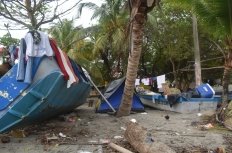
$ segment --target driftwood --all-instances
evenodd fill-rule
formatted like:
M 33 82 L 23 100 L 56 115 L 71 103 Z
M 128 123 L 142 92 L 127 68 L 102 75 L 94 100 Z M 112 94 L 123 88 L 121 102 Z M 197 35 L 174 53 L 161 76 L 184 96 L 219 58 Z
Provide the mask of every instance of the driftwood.
M 153 138 L 151 134 L 147 132 L 147 129 L 141 126 L 137 123 L 130 122 L 129 124 L 128 122 L 127 128 L 124 135 L 127 140 L 132 146 L 132 147 L 140 153 L 175 153 L 175 151 L 168 146 L 163 143 L 158 141 Z
M 114 149 L 120 152 L 121 153 L 132 153 L 132 152 L 122 147 L 111 142 L 110 144 L 109 142 L 109 146 Z

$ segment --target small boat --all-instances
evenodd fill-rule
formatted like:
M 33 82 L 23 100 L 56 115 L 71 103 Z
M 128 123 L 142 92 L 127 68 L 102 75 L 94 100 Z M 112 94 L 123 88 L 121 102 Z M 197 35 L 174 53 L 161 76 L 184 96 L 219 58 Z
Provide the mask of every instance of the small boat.
M 138 93 L 138 95 L 141 101 L 144 105 L 152 107 L 156 109 L 181 113 L 196 113 L 209 110 L 216 110 L 217 106 L 218 103 L 221 102 L 221 96 L 219 95 L 214 95 L 213 97 L 209 98 L 189 98 L 184 95 L 170 95 L 170 97 L 166 96 L 163 95 L 158 93 L 154 93 L 150 92 L 151 93 Z
M 14 65 L 0 80 L 0 133 L 6 132 L 11 130 L 15 128 L 21 127 L 53 117 L 60 114 L 69 112 L 86 102 L 86 99 L 89 95 L 91 87 L 90 84 L 82 72 L 78 74 L 79 82 L 73 83 L 71 87 L 67 88 L 67 80 L 64 79 L 64 76 L 59 67 L 55 59 L 44 57 L 39 65 L 31 84 L 20 82 L 16 80 L 17 69 L 17 65 Z

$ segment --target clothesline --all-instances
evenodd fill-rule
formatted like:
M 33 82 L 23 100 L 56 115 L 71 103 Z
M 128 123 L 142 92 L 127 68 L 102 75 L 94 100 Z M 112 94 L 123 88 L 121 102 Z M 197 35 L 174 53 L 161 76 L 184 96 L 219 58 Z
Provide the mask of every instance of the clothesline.
M 194 69 L 186 69 L 186 68 L 191 66 L 189 65 L 187 66 L 186 66 L 173 72 L 169 72 L 162 75 L 161 75 L 154 77 L 148 77 L 137 79 L 136 80 L 135 85 L 139 85 L 140 84 L 140 80 L 144 85 L 152 85 L 152 81 L 155 80 L 157 81 L 157 84 L 158 88 L 161 88 L 162 83 L 165 83 L 165 76 L 173 73 L 179 71 L 194 71 Z M 217 67 L 201 68 L 203 70 L 220 69 L 224 68 L 224 66 L 218 66 Z

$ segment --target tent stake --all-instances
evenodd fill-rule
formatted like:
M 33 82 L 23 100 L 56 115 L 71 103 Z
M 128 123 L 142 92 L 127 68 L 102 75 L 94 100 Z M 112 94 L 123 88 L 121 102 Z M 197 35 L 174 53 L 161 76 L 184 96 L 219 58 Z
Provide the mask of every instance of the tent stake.
M 116 111 L 109 102 L 104 96 L 94 83 L 89 77 L 89 80 L 91 83 L 95 88 L 101 96 L 106 102 L 112 110 L 115 114 L 116 112 Z

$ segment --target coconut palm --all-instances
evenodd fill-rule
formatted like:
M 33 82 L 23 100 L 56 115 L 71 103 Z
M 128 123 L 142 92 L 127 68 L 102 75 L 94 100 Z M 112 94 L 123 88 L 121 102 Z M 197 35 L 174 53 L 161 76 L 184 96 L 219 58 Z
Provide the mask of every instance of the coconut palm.
M 93 28 L 86 28 L 76 27 L 74 26 L 74 22 L 75 21 L 66 19 L 61 22 L 57 24 L 56 24 L 48 30 L 52 37 L 56 40 L 58 45 L 64 52 L 68 53 L 69 57 L 70 57 L 78 63 L 88 71 L 94 80 L 100 83 L 104 82 L 102 81 L 102 75 L 99 68 L 99 63 L 95 62 L 98 61 L 93 55 L 93 43 L 87 39 L 86 41 L 86 39 Z
M 59 46 L 63 51 L 67 53 L 71 48 L 72 50 L 73 45 L 79 41 L 80 41 L 86 38 L 87 37 L 84 32 L 83 28 L 79 27 L 74 27 L 74 21 L 72 20 L 68 20 L 66 19 L 55 25 L 49 29 L 49 33 L 51 34 L 53 38 L 55 38 Z
M 175 0 L 175 2 L 179 2 L 180 4 L 184 4 L 188 7 L 192 7 L 194 12 L 198 15 L 203 23 L 207 26 L 207 30 L 212 33 L 214 34 L 215 38 L 220 40 L 224 43 L 224 47 L 220 47 L 220 49 L 224 51 L 224 60 L 225 58 L 224 64 L 223 85 L 223 103 L 221 108 L 219 112 L 222 120 L 223 120 L 224 113 L 222 113 L 228 104 L 228 89 L 230 74 L 232 70 L 232 1 L 230 0 L 203 0 L 199 1 L 191 0 Z
M 221 108 L 218 113 L 219 113 L 220 120 L 224 120 L 224 110 L 228 105 L 228 87 L 230 80 L 230 76 L 232 69 L 232 1 L 230 0 L 205 0 L 205 2 L 200 3 L 195 6 L 196 11 L 205 23 L 215 35 L 218 39 L 220 39 L 224 42 L 225 48 L 224 52 L 226 53 L 224 56 L 225 59 L 224 64 L 223 85 L 223 98 L 222 96 L 223 102 Z M 231 122 L 230 125 L 232 124 Z
M 142 49 L 143 37 L 144 29 L 144 25 L 146 21 L 147 13 L 156 5 L 158 1 L 154 0 L 136 0 L 132 1 L 129 1 L 131 14 L 130 13 L 131 27 L 131 51 L 128 60 L 128 64 L 127 68 L 126 79 L 123 96 L 117 115 L 118 117 L 123 116 L 129 115 L 130 113 L 132 103 L 132 99 L 134 91 L 135 80 L 137 76 L 137 72 L 141 53 Z
M 86 7 L 95 11 L 94 12 L 92 18 L 93 19 L 98 19 L 99 24 L 97 26 L 95 33 L 94 32 L 95 37 L 94 42 L 95 40 L 94 52 L 96 56 L 98 55 L 103 60 L 104 64 L 104 69 L 106 70 L 104 76 L 108 76 L 107 79 L 109 81 L 113 79 L 113 75 L 112 71 L 113 71 L 115 66 L 120 69 L 122 66 L 122 60 L 125 56 L 127 46 L 128 46 L 126 42 L 128 18 L 128 13 L 123 8 L 125 1 L 119 0 L 105 0 L 101 6 L 97 6 L 96 4 L 90 2 L 88 3 L 81 3 L 79 6 L 79 13 L 81 14 L 83 7 Z
M 196 12 L 192 12 L 192 18 L 193 36 L 194 51 L 195 65 L 195 85 L 198 86 L 202 83 L 201 72 L 200 54 L 199 42 L 198 35 L 198 30 L 197 17 L 195 13 Z M 196 2 L 193 0 L 188 0 L 190 1 L 184 0 L 176 0 L 170 1 L 172 0 L 165 0 L 170 3 L 176 7 L 182 7 L 188 10 L 192 10 L 193 9 L 193 5 L 198 2 Z
M 228 101 L 228 95 L 227 97 L 228 91 L 229 78 L 232 68 L 232 1 L 230 0 L 205 0 L 205 2 L 200 3 L 196 3 L 195 8 L 196 13 L 201 17 L 203 21 L 215 35 L 219 40 L 220 38 L 223 42 L 224 41 L 225 48 L 224 52 L 228 55 L 225 55 L 224 71 L 223 78 L 223 92 L 224 90 L 223 102 L 227 103 Z

